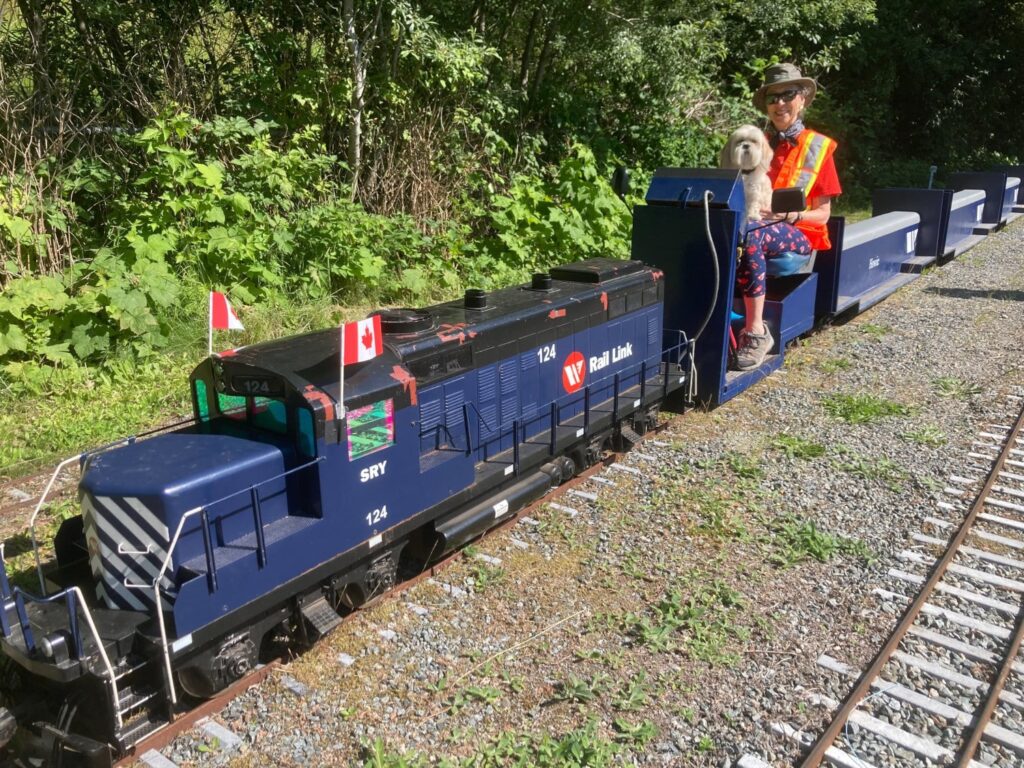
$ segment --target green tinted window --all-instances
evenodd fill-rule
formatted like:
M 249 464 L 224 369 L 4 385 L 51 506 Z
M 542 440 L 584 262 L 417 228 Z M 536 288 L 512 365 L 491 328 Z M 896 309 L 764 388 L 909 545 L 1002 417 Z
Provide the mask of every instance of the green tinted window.
M 254 402 L 252 422 L 254 426 L 283 434 L 287 432 L 287 423 L 286 408 L 284 402 L 263 397 L 256 397 Z
M 230 395 L 223 393 L 218 393 L 217 404 L 218 411 L 222 414 L 231 418 L 244 421 L 246 418 L 246 399 L 244 396 Z
M 305 408 L 299 408 L 296 410 L 297 418 L 297 426 L 296 430 L 299 449 L 303 455 L 311 458 L 316 456 L 316 442 L 312 412 Z
M 202 380 L 196 380 L 194 383 L 194 390 L 197 407 L 197 416 L 200 420 L 205 421 L 209 419 L 209 408 L 206 383 Z

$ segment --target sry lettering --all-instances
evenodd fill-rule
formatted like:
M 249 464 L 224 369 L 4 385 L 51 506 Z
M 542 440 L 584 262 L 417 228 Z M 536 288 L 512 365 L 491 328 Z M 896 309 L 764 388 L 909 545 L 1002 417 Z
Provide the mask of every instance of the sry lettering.
M 364 468 L 360 472 L 360 481 L 364 483 L 376 478 L 384 475 L 387 462 L 386 460 L 380 462 Z

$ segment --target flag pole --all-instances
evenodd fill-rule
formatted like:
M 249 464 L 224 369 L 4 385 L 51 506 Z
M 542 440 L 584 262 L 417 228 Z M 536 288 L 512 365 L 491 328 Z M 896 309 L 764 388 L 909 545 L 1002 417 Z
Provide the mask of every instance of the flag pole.
M 344 418 L 345 414 L 344 395 L 344 372 L 345 350 L 345 324 L 343 320 L 340 326 L 339 365 L 339 374 L 340 378 L 338 408 L 338 416 L 339 420 Z
M 212 355 L 213 323 L 213 291 L 211 290 L 208 297 L 208 357 Z

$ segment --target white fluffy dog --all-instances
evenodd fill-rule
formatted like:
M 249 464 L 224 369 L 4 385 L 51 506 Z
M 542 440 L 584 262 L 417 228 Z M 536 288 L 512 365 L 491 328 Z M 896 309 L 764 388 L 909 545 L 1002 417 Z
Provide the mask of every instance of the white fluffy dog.
M 761 210 L 771 210 L 772 186 L 767 174 L 772 159 L 773 153 L 763 131 L 753 125 L 742 125 L 734 131 L 721 151 L 719 161 L 722 168 L 739 169 L 743 171 L 743 181 L 745 194 L 747 219 L 751 221 L 762 219 Z

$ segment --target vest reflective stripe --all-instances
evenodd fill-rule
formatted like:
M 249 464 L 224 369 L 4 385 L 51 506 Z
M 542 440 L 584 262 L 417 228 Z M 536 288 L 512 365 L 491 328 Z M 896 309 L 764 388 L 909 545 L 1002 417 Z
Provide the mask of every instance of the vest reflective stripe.
M 788 154 L 773 185 L 775 189 L 798 187 L 804 191 L 809 206 L 811 202 L 810 192 L 816 181 L 823 165 L 836 149 L 836 142 L 825 135 L 809 130 L 804 130 L 797 138 L 797 146 Z M 814 250 L 826 250 L 831 247 L 826 225 L 801 221 L 796 226 L 807 236 Z
M 805 130 L 799 135 L 796 149 L 790 152 L 776 180 L 775 188 L 800 187 L 808 197 L 812 188 L 825 161 L 835 151 L 836 142 L 828 137 L 813 131 Z

